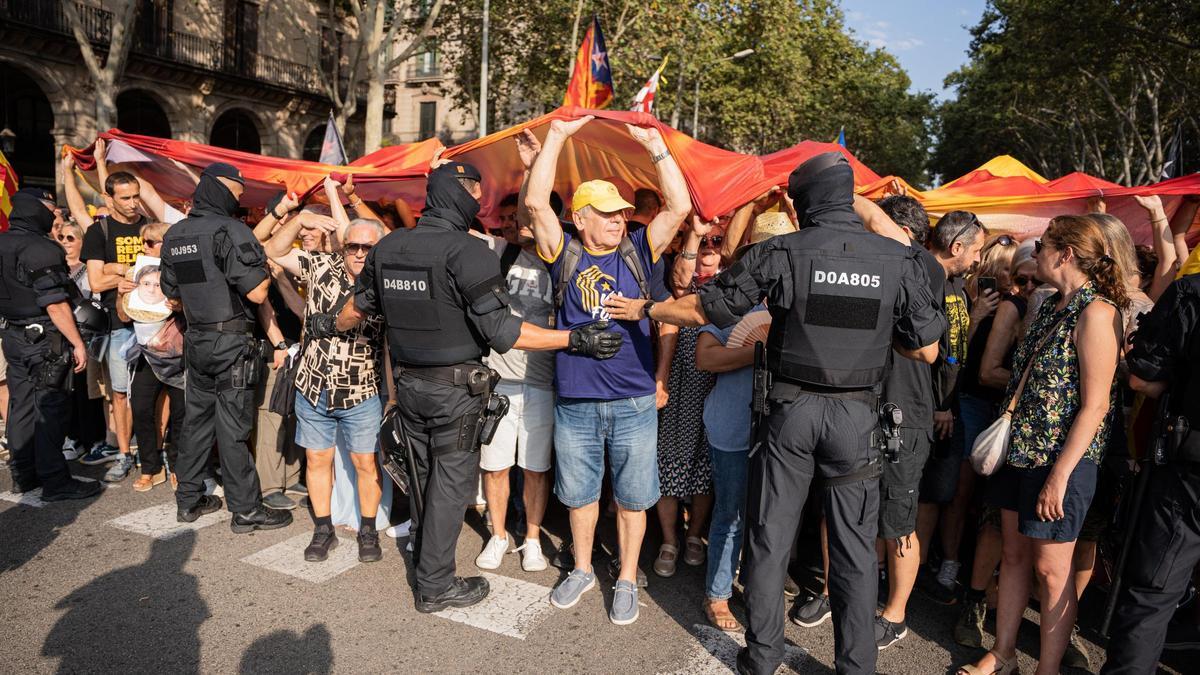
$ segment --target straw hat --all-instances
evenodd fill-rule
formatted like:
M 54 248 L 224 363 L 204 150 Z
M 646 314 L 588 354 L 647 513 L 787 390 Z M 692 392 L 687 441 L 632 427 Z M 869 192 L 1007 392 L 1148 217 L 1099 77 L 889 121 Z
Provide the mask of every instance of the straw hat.
M 745 244 L 741 246 L 734 252 L 733 259 L 738 260 L 753 246 L 776 236 L 796 232 L 797 230 L 786 213 L 777 210 L 773 210 L 762 213 L 755 218 Z

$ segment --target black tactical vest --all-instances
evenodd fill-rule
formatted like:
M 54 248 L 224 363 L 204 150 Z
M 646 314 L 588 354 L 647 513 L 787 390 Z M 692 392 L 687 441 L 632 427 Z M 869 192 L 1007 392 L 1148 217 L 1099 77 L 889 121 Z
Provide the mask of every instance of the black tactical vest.
M 1175 456 L 1190 462 L 1200 462 L 1200 326 L 1191 326 L 1186 338 L 1182 359 L 1186 364 L 1185 368 L 1187 372 L 1179 374 L 1180 382 L 1172 388 L 1171 395 L 1173 414 L 1186 418 L 1188 423 L 1186 432 L 1181 432 L 1180 445 Z M 1192 279 L 1190 285 L 1183 285 L 1179 291 L 1182 296 L 1180 306 L 1185 302 L 1200 304 L 1200 281 Z
M 214 236 L 227 226 L 217 219 L 187 218 L 172 226 L 164 238 L 162 253 L 164 260 L 169 260 L 174 272 L 185 314 L 189 323 L 208 324 L 239 319 L 250 319 L 253 315 L 233 286 L 227 281 L 217 260 L 214 245 Z M 227 255 L 236 255 L 232 249 Z
M 767 365 L 775 376 L 796 382 L 835 388 L 867 388 L 881 383 L 885 377 L 888 355 L 891 348 L 896 306 L 905 258 L 896 242 L 864 231 L 827 227 L 810 227 L 785 238 L 794 287 L 792 307 L 788 308 L 769 307 L 774 317 L 768 342 Z
M 46 317 L 46 312 L 38 306 L 39 293 L 33 287 L 33 271 L 29 270 L 23 260 L 23 251 L 30 246 L 58 246 L 46 239 L 23 231 L 10 231 L 0 236 L 0 316 L 8 320 L 17 321 Z
M 461 231 L 451 231 L 419 226 L 411 230 L 395 230 L 374 247 L 374 278 L 379 305 L 387 325 L 389 346 L 393 359 L 402 363 L 421 366 L 446 366 L 479 359 L 488 352 L 485 341 L 466 317 L 467 308 L 453 280 L 454 270 L 449 268 L 449 252 L 470 243 L 471 235 Z

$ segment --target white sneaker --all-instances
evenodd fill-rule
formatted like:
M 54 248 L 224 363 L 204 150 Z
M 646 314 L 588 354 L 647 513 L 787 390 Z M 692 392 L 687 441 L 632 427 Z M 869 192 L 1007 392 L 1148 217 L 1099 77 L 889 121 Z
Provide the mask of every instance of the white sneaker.
M 525 572 L 535 572 L 547 569 L 548 563 L 542 552 L 539 540 L 527 538 L 523 544 L 514 551 L 522 551 L 522 567 Z
M 409 537 L 412 523 L 411 519 L 399 524 L 388 527 L 385 531 L 386 536 L 396 539 Z
M 503 556 L 507 551 L 509 546 L 509 542 L 507 538 L 503 538 L 493 535 L 489 540 L 483 551 L 477 557 L 475 563 L 481 569 L 491 570 L 496 569 L 500 566 Z
M 68 438 L 64 440 L 62 450 L 65 461 L 75 461 L 84 454 L 83 452 L 72 439 Z

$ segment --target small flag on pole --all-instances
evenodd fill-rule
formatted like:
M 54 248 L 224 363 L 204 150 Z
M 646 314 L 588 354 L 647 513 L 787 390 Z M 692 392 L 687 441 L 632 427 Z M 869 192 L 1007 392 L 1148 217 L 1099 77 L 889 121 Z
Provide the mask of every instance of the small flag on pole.
M 661 74 L 665 68 L 669 59 L 669 55 L 663 59 L 663 62 L 637 94 L 634 99 L 630 110 L 653 114 L 653 104 L 657 89 L 660 82 Z
M 841 127 L 836 141 L 837 144 L 843 147 L 846 147 L 844 128 L 845 127 Z
M 324 138 L 319 158 L 319 162 L 326 164 L 339 166 L 347 164 L 347 157 L 341 137 L 337 129 L 333 115 L 331 110 L 328 117 Z
M 614 96 L 611 72 L 603 35 L 597 18 L 594 15 L 592 24 L 588 29 L 577 53 L 574 70 L 563 102 L 564 106 L 572 105 L 595 109 L 601 109 L 610 104 Z

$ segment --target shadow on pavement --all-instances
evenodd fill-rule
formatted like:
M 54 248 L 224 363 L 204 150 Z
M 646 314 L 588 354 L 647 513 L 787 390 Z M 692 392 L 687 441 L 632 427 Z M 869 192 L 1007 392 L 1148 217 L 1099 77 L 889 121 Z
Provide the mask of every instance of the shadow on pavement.
M 195 532 L 187 532 L 174 538 L 153 541 L 149 556 L 145 562 L 106 573 L 72 592 L 55 605 L 55 609 L 67 610 L 49 632 L 42 648 L 42 656 L 60 658 L 58 673 L 95 672 L 201 672 L 199 626 L 210 617 L 208 606 L 200 595 L 197 579 L 183 569 L 194 551 L 196 540 Z
M 18 569 L 36 557 L 57 539 L 60 531 L 75 522 L 81 512 L 104 496 L 102 491 L 99 495 L 86 499 L 50 503 L 42 507 L 14 504 L 0 512 L 0 573 Z M 0 491 L 9 489 L 6 481 L 5 485 L 0 487 Z
M 313 624 L 302 635 L 290 630 L 278 630 L 255 641 L 244 653 L 239 668 L 239 673 L 246 675 L 265 673 L 287 673 L 291 675 L 327 675 L 332 672 L 333 660 L 330 632 L 324 624 Z

